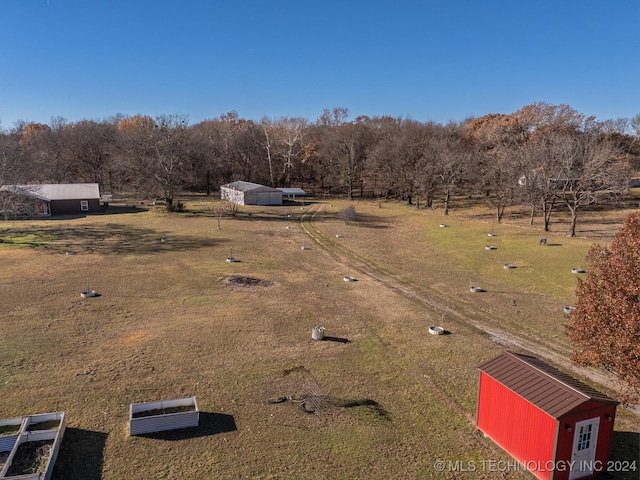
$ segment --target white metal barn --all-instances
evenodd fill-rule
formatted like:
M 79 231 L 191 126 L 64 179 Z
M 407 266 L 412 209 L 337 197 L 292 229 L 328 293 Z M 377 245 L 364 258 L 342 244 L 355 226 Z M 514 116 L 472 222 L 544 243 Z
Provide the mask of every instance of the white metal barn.
M 262 185 L 243 181 L 236 181 L 220 187 L 221 199 L 227 200 L 242 205 L 282 205 L 282 191 L 277 189 Z

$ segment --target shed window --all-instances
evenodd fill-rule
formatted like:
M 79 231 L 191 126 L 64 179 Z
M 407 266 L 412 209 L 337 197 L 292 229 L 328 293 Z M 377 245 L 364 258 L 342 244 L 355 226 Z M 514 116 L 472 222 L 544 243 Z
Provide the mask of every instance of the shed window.
M 83 200 L 80 202 L 81 210 L 84 211 L 88 211 L 89 209 L 88 201 L 87 200 Z
M 580 451 L 588 449 L 590 447 L 590 443 L 592 431 L 592 424 L 588 424 L 590 425 L 580 427 L 579 431 L 578 446 L 577 450 Z

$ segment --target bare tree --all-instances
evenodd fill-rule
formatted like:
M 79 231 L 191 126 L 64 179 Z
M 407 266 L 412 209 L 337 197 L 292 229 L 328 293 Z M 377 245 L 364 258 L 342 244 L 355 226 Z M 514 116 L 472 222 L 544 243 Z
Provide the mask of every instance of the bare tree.
M 375 139 L 369 149 L 369 177 L 373 177 L 373 182 L 384 190 L 386 198 L 399 196 L 406 200 L 410 203 L 415 191 L 416 170 L 415 170 L 416 156 L 408 153 L 417 150 L 413 147 L 414 131 L 410 125 L 404 125 L 402 119 L 386 117 L 382 119 L 374 119 L 372 126 L 372 134 Z
M 599 192 L 606 192 L 610 195 L 618 194 L 628 188 L 628 163 L 623 153 L 607 139 L 595 134 L 584 133 L 579 135 L 564 135 L 558 141 L 559 150 L 558 159 L 560 166 L 560 175 L 555 182 L 558 189 L 558 195 L 564 202 L 571 214 L 570 236 L 574 237 L 576 233 L 576 226 L 579 210 L 584 206 L 595 203 Z
M 349 222 L 355 221 L 357 217 L 356 210 L 354 206 L 348 206 L 342 210 L 338 213 L 338 217 L 346 224 Z
M 463 136 L 461 126 L 454 124 L 450 124 L 445 127 L 436 130 L 436 138 L 434 142 L 434 150 L 435 172 L 440 181 L 440 184 L 443 191 L 444 215 L 448 215 L 449 213 L 451 195 L 455 187 L 469 168 L 473 158 L 473 150 Z
M 262 144 L 266 152 L 270 182 L 270 186 L 275 187 L 276 184 L 274 174 L 273 164 L 274 162 L 273 157 L 274 153 L 273 138 L 275 134 L 276 128 L 275 122 L 265 117 L 260 121 L 260 126 L 264 135 L 264 140 Z
M 112 167 L 116 144 L 117 126 L 107 122 L 99 122 L 84 120 L 77 123 L 66 126 L 65 144 L 69 154 L 70 168 L 76 181 L 82 181 L 99 183 L 101 188 L 112 183 L 109 177 L 112 172 Z
M 340 107 L 336 107 L 331 110 L 325 109 L 322 114 L 317 120 L 313 130 L 313 137 L 314 143 L 307 145 L 305 149 L 304 160 L 308 165 L 312 163 L 317 167 L 322 177 L 323 188 L 325 185 L 325 180 L 334 184 L 343 185 L 345 175 L 340 165 L 343 160 L 339 130 L 346 123 L 349 113 L 348 109 Z M 347 173 L 346 176 L 351 178 L 351 183 L 347 177 L 347 182 L 353 187 L 353 174 Z
M 187 123 L 185 118 L 178 116 L 162 116 L 157 118 L 152 138 L 151 173 L 159 186 L 168 205 L 173 205 L 176 190 L 179 185 L 188 155 L 187 137 L 186 133 Z
M 506 207 L 513 203 L 519 177 L 518 156 L 518 148 L 526 137 L 526 129 L 516 116 L 502 114 L 492 114 L 469 121 L 465 127 L 469 139 L 474 143 L 476 148 L 475 163 L 479 185 L 484 191 L 489 204 L 496 210 L 496 222 L 500 223 Z
M 16 194 L 13 188 L 16 184 L 20 184 L 26 181 L 28 177 L 28 165 L 24 160 L 22 139 L 24 132 L 15 130 L 8 133 L 0 133 L 0 210 L 1 214 L 5 220 L 15 216 L 24 211 L 24 196 Z
M 212 205 L 211 210 L 215 216 L 217 221 L 217 230 L 221 230 L 221 219 L 226 216 L 231 216 L 235 217 L 239 209 L 239 204 L 226 200 L 221 200 L 216 202 Z
M 523 189 L 531 207 L 530 225 L 538 208 L 542 213 L 544 231 L 548 231 L 552 212 L 558 198 L 557 193 L 556 181 L 560 175 L 561 165 L 559 161 L 559 146 L 557 142 L 558 135 L 548 135 L 534 134 L 531 138 L 521 149 L 521 175 L 518 180 L 519 189 Z
M 307 124 L 306 120 L 302 118 L 282 118 L 278 123 L 277 133 L 280 141 L 283 147 L 282 154 L 283 165 L 282 180 L 282 186 L 286 187 L 290 186 L 291 180 L 291 172 L 294 167 L 294 161 L 300 161 L 304 148 L 303 140 L 306 132 Z
M 123 120 L 118 124 L 118 128 L 124 138 L 127 150 L 134 161 L 137 185 L 150 193 L 162 196 L 170 207 L 172 206 L 177 188 L 181 186 L 184 179 L 183 175 L 189 157 L 187 139 L 187 123 L 184 117 L 163 115 L 154 120 L 149 117 L 138 116 Z

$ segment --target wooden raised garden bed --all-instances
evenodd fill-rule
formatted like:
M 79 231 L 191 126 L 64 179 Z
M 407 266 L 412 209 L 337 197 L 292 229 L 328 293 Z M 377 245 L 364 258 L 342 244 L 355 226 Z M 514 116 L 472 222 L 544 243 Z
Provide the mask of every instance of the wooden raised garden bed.
M 199 411 L 195 397 L 186 397 L 177 399 L 131 404 L 130 406 L 129 431 L 131 435 L 139 435 L 157 432 L 191 427 L 195 427 L 199 425 Z
M 50 480 L 65 430 L 64 412 L 51 413 L 34 415 L 2 421 L 3 431 L 10 431 L 9 425 L 15 426 L 17 421 L 20 421 L 17 437 L 8 455 L 4 452 L 0 452 L 0 479 L 29 480 Z

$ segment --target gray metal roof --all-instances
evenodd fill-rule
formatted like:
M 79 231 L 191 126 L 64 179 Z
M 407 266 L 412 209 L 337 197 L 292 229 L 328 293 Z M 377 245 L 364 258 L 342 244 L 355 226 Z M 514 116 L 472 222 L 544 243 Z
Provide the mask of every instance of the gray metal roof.
M 100 198 L 99 191 L 99 187 L 97 183 L 79 183 L 77 184 L 44 184 L 22 185 L 7 185 L 0 187 L 0 190 L 8 191 L 45 201 L 58 200 L 89 199 L 96 199 Z
M 554 418 L 560 418 L 582 404 L 591 401 L 607 404 L 618 404 L 619 402 L 534 357 L 505 351 L 501 355 L 480 365 L 479 369 L 526 400 L 530 402 Z
M 299 188 L 277 188 L 277 190 L 279 190 L 285 195 L 306 195 L 306 193 L 303 189 Z
M 222 184 L 222 188 L 226 188 L 239 191 L 246 192 L 251 191 L 258 190 L 262 192 L 276 192 L 281 193 L 280 190 L 270 187 L 250 182 L 242 181 L 236 181 L 223 185 Z

